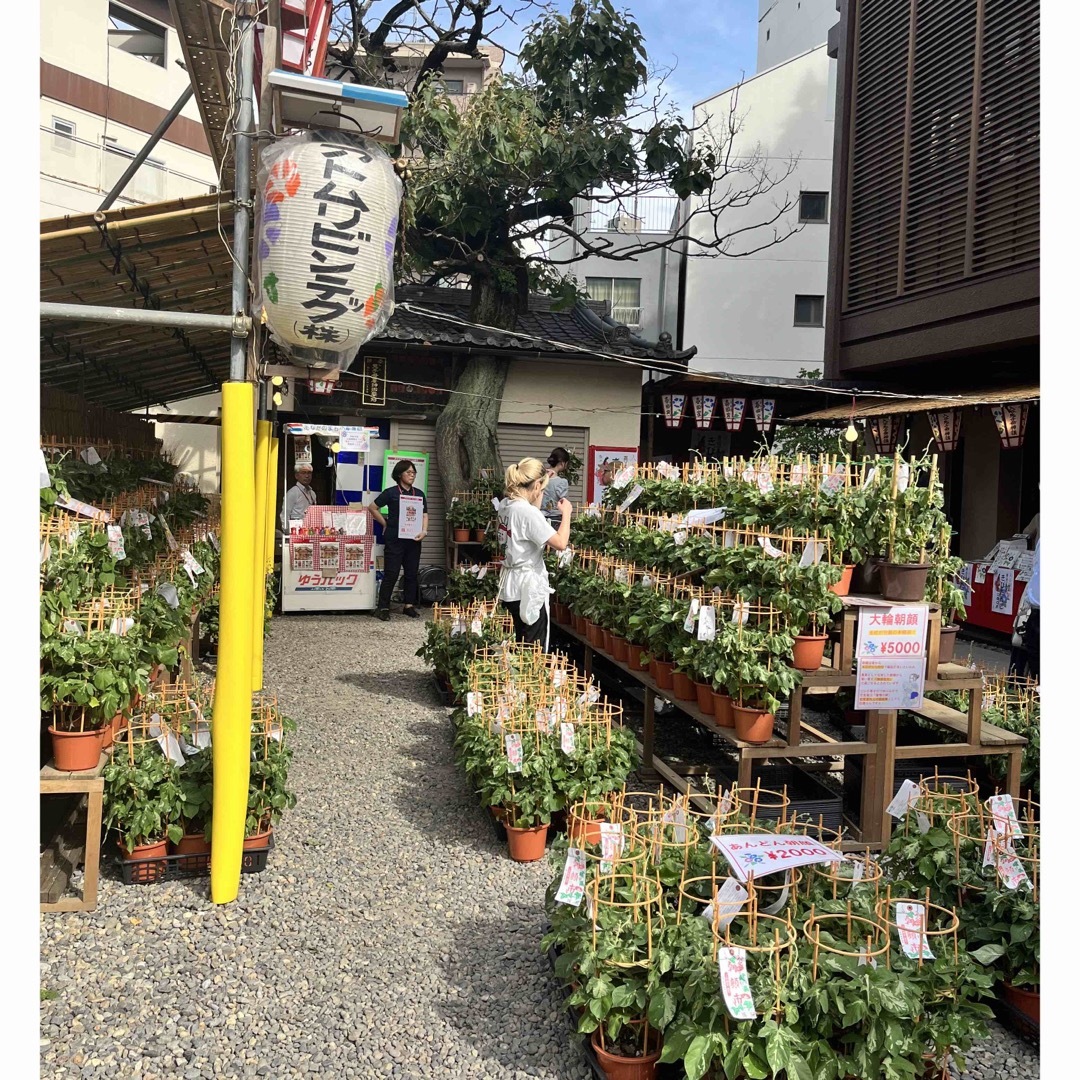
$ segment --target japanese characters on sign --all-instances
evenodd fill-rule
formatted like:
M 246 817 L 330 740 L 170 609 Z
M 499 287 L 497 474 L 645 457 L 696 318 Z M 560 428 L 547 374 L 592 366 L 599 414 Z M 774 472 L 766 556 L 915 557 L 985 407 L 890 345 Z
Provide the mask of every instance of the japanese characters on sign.
M 748 834 L 716 834 L 710 840 L 728 861 L 739 880 L 745 883 L 751 875 L 759 876 L 803 865 L 840 861 L 844 858 L 840 853 L 804 835 Z

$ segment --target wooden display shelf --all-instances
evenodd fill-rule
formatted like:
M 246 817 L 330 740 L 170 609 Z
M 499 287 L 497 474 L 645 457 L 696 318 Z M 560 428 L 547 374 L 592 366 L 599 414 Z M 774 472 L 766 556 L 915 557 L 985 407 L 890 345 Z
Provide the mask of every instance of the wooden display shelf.
M 40 770 L 39 787 L 41 796 L 56 795 L 85 795 L 85 828 L 80 842 L 67 827 L 61 829 L 42 853 L 40 879 L 41 894 L 40 911 L 45 912 L 91 911 L 96 907 L 100 856 L 103 792 L 104 782 L 101 775 L 111 755 L 103 751 L 95 769 L 81 772 L 64 772 L 56 770 L 51 761 Z M 84 879 L 81 899 L 62 897 L 71 873 L 81 860 L 84 864 Z M 55 900 L 46 900 L 47 896 L 57 896 Z

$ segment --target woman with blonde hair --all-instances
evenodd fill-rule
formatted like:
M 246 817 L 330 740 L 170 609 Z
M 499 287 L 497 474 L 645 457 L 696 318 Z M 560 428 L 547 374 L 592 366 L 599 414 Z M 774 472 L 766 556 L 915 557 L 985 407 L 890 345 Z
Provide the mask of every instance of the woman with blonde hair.
M 545 545 L 562 552 L 568 545 L 572 504 L 562 497 L 556 505 L 561 517 L 559 529 L 555 530 L 539 508 L 549 477 L 545 465 L 535 458 L 525 458 L 505 470 L 506 497 L 498 512 L 498 541 L 504 548 L 504 560 L 500 578 L 499 598 L 512 615 L 516 639 L 525 642 L 543 641 L 546 652 L 548 645 L 548 598 L 550 590 L 543 552 Z

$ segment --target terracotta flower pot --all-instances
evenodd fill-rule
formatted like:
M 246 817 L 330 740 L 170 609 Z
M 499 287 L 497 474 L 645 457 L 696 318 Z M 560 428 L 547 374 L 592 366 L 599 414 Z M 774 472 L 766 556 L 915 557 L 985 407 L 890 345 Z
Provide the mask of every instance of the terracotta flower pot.
M 524 862 L 537 861 L 544 857 L 549 825 L 542 825 L 532 828 L 518 828 L 506 823 L 505 828 L 507 833 L 510 857 L 513 861 Z
M 593 811 L 593 816 L 580 816 L 572 810 L 568 813 L 568 839 L 572 845 L 579 846 L 583 843 L 601 845 L 601 825 L 604 820 L 604 814 L 602 810 Z
M 643 1056 L 635 1057 L 627 1057 L 610 1053 L 599 1046 L 599 1031 L 594 1031 L 591 1038 L 591 1045 L 607 1080 L 654 1080 L 661 1051 L 659 1046 L 653 1051 Z M 658 1035 L 655 1040 L 659 1042 Z
M 603 651 L 610 655 L 614 653 L 613 636 L 609 630 L 601 629 L 601 647 Z
M 829 587 L 829 591 L 840 597 L 849 595 L 851 588 L 855 568 L 854 564 L 845 564 L 841 567 L 842 571 L 842 575 L 839 582 Z
M 555 621 L 561 624 L 568 624 L 569 618 L 567 606 L 557 601 L 552 604 L 552 614 Z
M 102 742 L 102 750 L 107 751 L 113 747 L 115 736 L 115 732 L 111 721 L 101 728 Z
M 712 714 L 721 727 L 734 728 L 733 704 L 730 695 L 711 691 Z
M 640 646 L 630 643 L 628 651 L 628 666 L 631 671 L 644 672 L 650 670 L 650 662 Z
M 104 730 L 99 728 L 78 732 L 60 731 L 50 726 L 48 730 L 52 740 L 53 764 L 57 771 L 66 772 L 88 771 L 97 767 L 103 748 Z
M 601 628 L 590 620 L 586 620 L 586 636 L 588 643 L 597 648 L 602 648 L 603 640 L 603 632 Z
M 1040 1023 L 1040 992 L 1014 986 L 1003 981 L 1001 990 L 1004 1001 L 1019 1011 L 1037 1027 Z
M 696 696 L 695 694 L 693 680 L 683 671 L 677 670 L 673 670 L 672 677 L 673 690 L 676 700 L 685 701 L 694 701 Z
M 616 634 L 612 634 L 612 654 L 615 660 L 624 664 L 628 662 L 630 647 L 629 642 L 624 638 Z
M 795 637 L 793 648 L 793 659 L 792 666 L 801 671 L 817 671 L 822 665 L 825 646 L 828 639 L 826 634 L 819 635 L 800 635 Z
M 669 690 L 673 690 L 673 683 L 674 663 L 671 661 L 663 661 L 653 658 L 649 668 L 654 681 L 660 689 Z
M 467 543 L 470 541 L 471 531 L 466 528 L 455 528 L 453 531 L 453 538 L 455 543 Z
M 955 652 L 955 648 L 959 627 L 958 625 L 946 626 L 941 627 L 940 634 L 939 657 L 939 663 L 947 663 L 953 660 Z
M 733 703 L 734 724 L 736 737 L 745 742 L 757 744 L 767 743 L 772 737 L 774 725 L 774 715 L 757 706 L 740 706 Z
M 574 631 L 582 635 L 586 634 L 587 628 L 586 620 L 583 617 L 573 614 L 571 618 L 571 624 Z
M 130 852 L 120 844 L 120 853 L 123 860 L 128 861 L 139 861 L 151 859 L 159 859 L 164 860 L 167 855 L 167 841 L 163 839 L 158 842 L 135 846 Z M 131 880 L 135 883 L 150 883 L 158 881 L 165 877 L 167 863 L 162 862 L 149 862 L 131 869 Z
M 210 855 L 211 847 L 203 833 L 194 833 L 192 834 L 185 834 L 179 842 L 172 846 L 172 853 L 178 855 Z
M 925 592 L 928 573 L 930 568 L 929 564 L 901 564 L 882 562 L 880 570 L 881 592 L 883 599 L 904 602 L 914 602 L 923 600 Z
M 260 832 L 250 837 L 245 838 L 243 842 L 243 851 L 249 851 L 261 850 L 268 847 L 272 831 L 272 827 L 268 827 L 265 831 Z
M 486 529 L 473 529 L 473 535 L 475 542 L 482 543 L 485 541 L 486 533 Z
M 712 691 L 711 684 L 706 682 L 697 682 L 696 679 L 693 683 L 697 705 L 700 711 L 709 715 L 713 714 Z

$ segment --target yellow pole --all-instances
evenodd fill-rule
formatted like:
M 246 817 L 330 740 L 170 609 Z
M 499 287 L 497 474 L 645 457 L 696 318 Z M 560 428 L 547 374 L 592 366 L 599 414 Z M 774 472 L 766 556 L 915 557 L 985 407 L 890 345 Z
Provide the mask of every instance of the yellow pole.
M 269 448 L 267 472 L 267 511 L 265 529 L 265 569 L 268 574 L 273 567 L 276 554 L 275 549 L 275 528 L 278 516 L 277 509 L 277 482 L 279 438 L 271 437 L 269 444 Z
M 271 425 L 269 420 L 259 419 L 256 426 L 254 473 L 255 514 L 252 569 L 253 581 L 251 690 L 256 693 L 263 688 L 263 663 L 265 588 L 265 574 L 264 549 L 266 529 L 265 520 L 267 501 L 267 471 Z
M 254 441 L 251 434 L 254 409 L 254 385 L 246 382 L 226 382 L 222 388 L 222 513 L 219 653 L 214 706 L 212 751 L 214 776 L 212 830 L 214 853 L 211 868 L 211 898 L 217 905 L 232 902 L 238 895 L 248 797 L 251 746 L 251 683 L 252 575 L 250 562 L 254 543 Z

